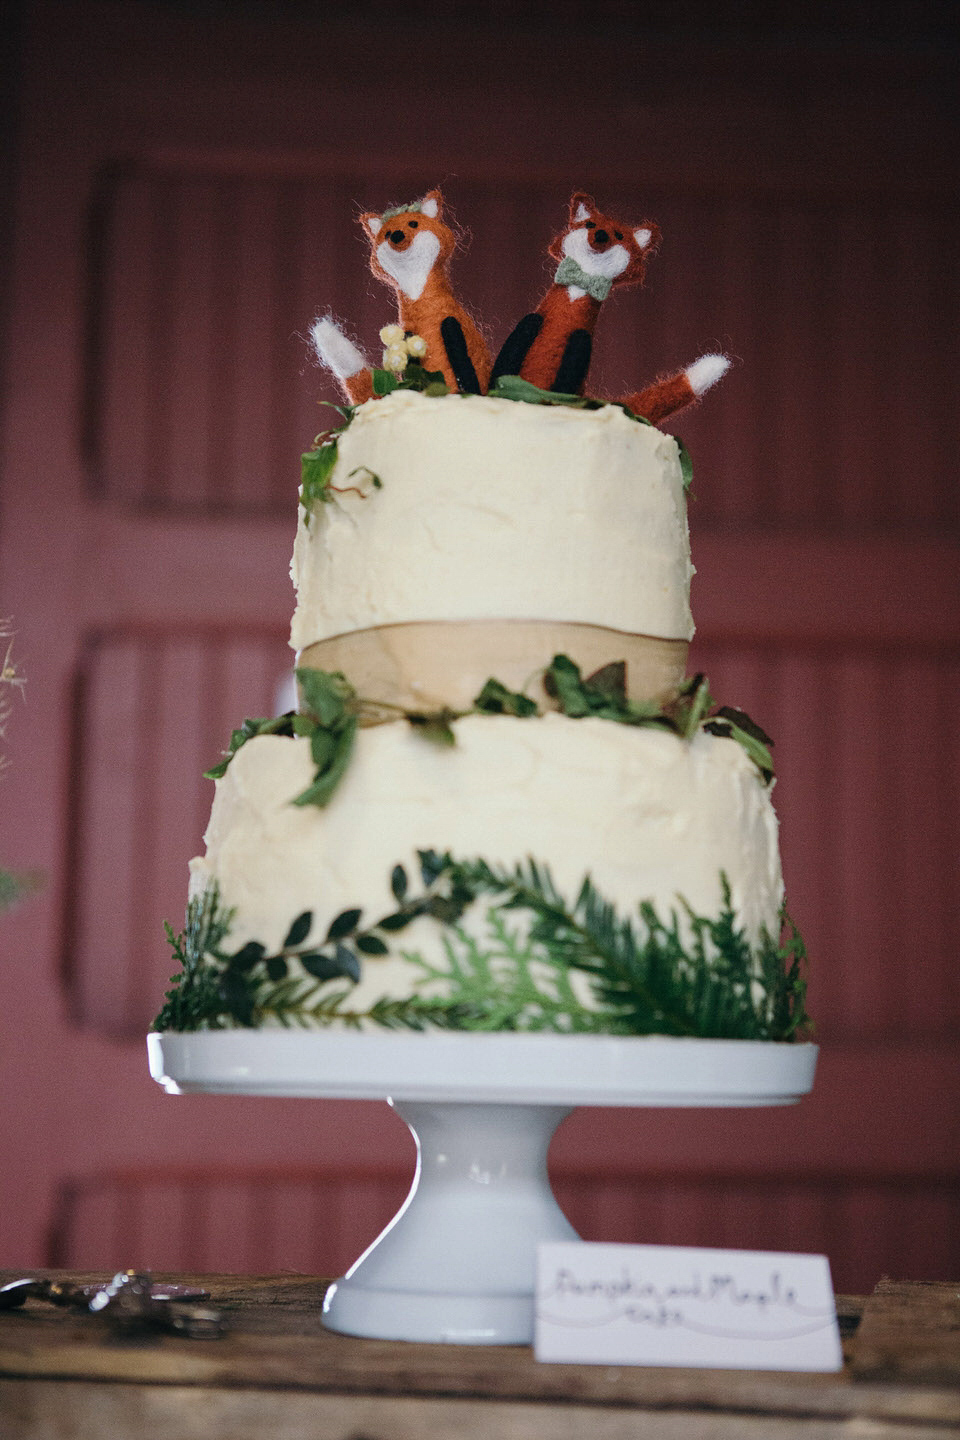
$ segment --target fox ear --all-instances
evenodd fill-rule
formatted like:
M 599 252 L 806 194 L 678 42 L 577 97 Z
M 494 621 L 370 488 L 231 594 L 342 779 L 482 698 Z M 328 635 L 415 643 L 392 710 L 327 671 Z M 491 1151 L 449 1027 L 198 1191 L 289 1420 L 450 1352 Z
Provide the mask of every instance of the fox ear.
M 655 222 L 649 221 L 633 230 L 633 236 L 639 248 L 652 254 L 659 247 L 661 239 L 661 231 Z
M 421 202 L 421 212 L 431 218 L 435 218 L 439 215 L 442 204 L 442 196 L 440 190 L 430 190 L 423 198 Z
M 375 237 L 379 232 L 382 227 L 383 223 L 381 216 L 373 212 L 365 212 L 360 217 L 360 222 L 369 232 L 371 236 Z
M 589 218 L 596 209 L 594 198 L 585 192 L 575 192 L 569 201 L 569 217 L 571 223 L 580 223 Z

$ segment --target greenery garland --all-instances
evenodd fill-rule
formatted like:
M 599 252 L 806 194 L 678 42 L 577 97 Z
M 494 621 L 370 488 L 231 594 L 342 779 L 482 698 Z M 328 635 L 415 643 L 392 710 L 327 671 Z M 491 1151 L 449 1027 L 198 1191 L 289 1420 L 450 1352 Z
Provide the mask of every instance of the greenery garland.
M 512 867 L 418 850 L 422 890 L 412 896 L 406 869 L 397 863 L 390 878 L 396 909 L 366 927 L 359 906 L 339 912 L 320 942 L 309 943 L 314 914 L 307 910 L 293 920 L 281 948 L 273 954 L 253 940 L 231 954 L 223 948 L 233 920 L 213 887 L 189 903 L 185 932 L 167 935 L 180 966 L 154 1028 L 185 1031 L 279 1024 L 454 1030 L 510 1030 L 791 1040 L 807 1033 L 804 942 L 785 914 L 779 941 L 764 932 L 753 949 L 735 919 L 727 877 L 721 874 L 722 904 L 718 917 L 699 916 L 684 902 L 664 921 L 651 903 L 641 903 L 635 917 L 622 917 L 586 876 L 572 904 L 557 890 L 548 868 L 532 859 Z M 390 953 L 390 937 L 424 916 L 443 924 L 445 965 L 430 962 L 417 952 L 400 952 L 419 976 L 404 1000 L 380 999 L 363 1013 L 349 1008 L 349 996 L 367 961 Z M 490 898 L 485 945 L 459 925 L 466 909 L 482 897 Z M 509 911 L 524 912 L 526 923 L 513 932 L 503 917 Z M 583 1005 L 571 978 L 580 974 L 593 1001 Z
M 424 738 L 445 747 L 455 745 L 454 721 L 472 713 L 530 718 L 540 714 L 536 701 L 521 692 L 513 692 L 496 679 L 488 679 L 469 710 L 413 711 L 381 702 L 363 701 L 342 674 L 302 666 L 294 672 L 300 688 L 302 710 L 268 718 L 247 718 L 231 735 L 228 749 L 219 763 L 204 772 L 204 778 L 221 779 L 239 748 L 258 735 L 308 738 L 315 769 L 313 782 L 290 802 L 296 805 L 327 805 L 349 765 L 359 720 L 401 715 Z M 544 687 L 562 713 L 571 718 L 598 718 L 633 726 L 661 728 L 688 740 L 700 729 L 736 740 L 755 763 L 765 784 L 773 778 L 770 737 L 742 711 L 714 705 L 706 678 L 699 674 L 688 678 L 669 702 L 634 702 L 627 697 L 625 662 L 612 662 L 585 679 L 570 658 L 557 654 L 543 672 Z

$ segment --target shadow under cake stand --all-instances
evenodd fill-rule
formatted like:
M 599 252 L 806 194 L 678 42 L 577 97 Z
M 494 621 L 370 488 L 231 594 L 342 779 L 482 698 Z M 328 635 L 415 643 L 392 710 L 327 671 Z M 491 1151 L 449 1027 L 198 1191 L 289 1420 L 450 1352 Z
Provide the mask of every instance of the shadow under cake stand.
M 532 1341 L 537 1243 L 578 1238 L 554 1199 L 547 1176 L 546 1154 L 556 1126 L 577 1106 L 752 1107 L 794 1103 L 811 1090 L 818 1047 L 806 1043 L 532 1034 L 370 1034 L 232 1030 L 200 1033 L 155 1033 L 147 1037 L 151 1076 L 169 1092 L 387 1100 L 411 1129 L 417 1144 L 417 1169 L 408 1198 L 385 1230 L 324 1297 L 324 1320 L 329 1329 L 356 1336 L 425 1342 L 506 1344 Z

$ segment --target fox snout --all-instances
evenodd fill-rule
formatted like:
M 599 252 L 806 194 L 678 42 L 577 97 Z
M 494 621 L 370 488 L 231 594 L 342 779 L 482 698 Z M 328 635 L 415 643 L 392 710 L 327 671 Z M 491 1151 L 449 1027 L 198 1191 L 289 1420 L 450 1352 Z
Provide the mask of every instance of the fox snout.
M 414 238 L 420 223 L 415 219 L 407 222 L 406 227 L 389 230 L 383 235 L 383 239 L 390 242 L 396 250 L 408 247 Z
M 588 222 L 586 227 L 590 246 L 596 251 L 602 251 L 608 249 L 612 244 L 623 242 L 623 233 L 615 230 L 612 234 L 605 229 L 597 227 Z

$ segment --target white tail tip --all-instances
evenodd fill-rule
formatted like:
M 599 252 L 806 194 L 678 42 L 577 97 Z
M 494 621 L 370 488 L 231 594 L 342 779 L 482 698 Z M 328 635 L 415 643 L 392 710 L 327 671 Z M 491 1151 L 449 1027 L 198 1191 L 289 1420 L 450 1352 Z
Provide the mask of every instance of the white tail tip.
M 699 397 L 720 380 L 730 367 L 730 360 L 722 354 L 709 354 L 700 357 L 686 369 L 686 376 L 695 394 Z
M 347 336 L 342 332 L 330 316 L 316 319 L 311 327 L 310 333 L 318 360 L 339 379 L 347 379 L 368 367 L 365 357 Z

